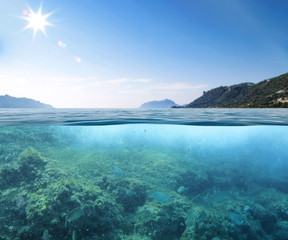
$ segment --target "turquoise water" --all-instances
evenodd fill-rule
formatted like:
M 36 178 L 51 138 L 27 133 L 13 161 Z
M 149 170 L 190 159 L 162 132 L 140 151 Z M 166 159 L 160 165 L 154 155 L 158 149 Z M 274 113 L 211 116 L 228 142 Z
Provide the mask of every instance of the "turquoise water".
M 288 111 L 284 109 L 276 110 L 261 109 L 257 110 L 194 109 L 154 110 L 72 109 L 52 110 L 1 110 L 0 121 L 0 218 L 0 239 L 57 239 L 62 240 L 75 239 L 131 239 L 174 240 L 179 239 L 212 240 L 251 239 L 284 240 L 288 238 Z

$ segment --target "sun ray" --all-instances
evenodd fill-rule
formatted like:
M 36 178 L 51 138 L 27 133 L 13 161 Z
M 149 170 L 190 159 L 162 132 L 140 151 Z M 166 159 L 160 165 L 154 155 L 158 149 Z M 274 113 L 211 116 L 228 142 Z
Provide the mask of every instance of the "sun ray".
M 37 12 L 34 12 L 30 7 L 29 9 L 29 13 L 27 17 L 24 17 L 22 18 L 28 21 L 28 23 L 24 29 L 25 30 L 30 28 L 33 29 L 33 37 L 35 37 L 35 36 L 39 30 L 46 36 L 47 36 L 45 27 L 48 26 L 52 26 L 52 24 L 47 21 L 47 18 L 53 13 L 51 12 L 46 14 L 42 14 L 42 6 L 40 6 Z

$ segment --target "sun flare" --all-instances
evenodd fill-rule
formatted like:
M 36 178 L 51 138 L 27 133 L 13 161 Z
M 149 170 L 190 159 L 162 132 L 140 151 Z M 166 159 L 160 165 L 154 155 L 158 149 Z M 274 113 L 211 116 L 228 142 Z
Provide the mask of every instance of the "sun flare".
M 38 30 L 42 31 L 45 36 L 46 34 L 45 26 L 52 26 L 52 24 L 46 21 L 48 17 L 53 13 L 51 12 L 46 14 L 42 14 L 42 7 L 40 6 L 37 13 L 35 12 L 30 8 L 29 7 L 29 12 L 27 15 L 29 16 L 23 17 L 23 18 L 28 21 L 28 25 L 23 29 L 29 29 L 29 28 L 33 29 L 33 36 L 35 36 L 38 31 Z

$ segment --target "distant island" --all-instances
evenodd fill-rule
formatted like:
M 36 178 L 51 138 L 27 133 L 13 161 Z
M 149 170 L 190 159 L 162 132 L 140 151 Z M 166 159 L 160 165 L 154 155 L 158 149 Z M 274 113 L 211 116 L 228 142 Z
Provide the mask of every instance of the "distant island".
M 0 96 L 0 108 L 53 108 L 51 105 L 45 104 L 35 100 L 27 98 L 20 98 L 14 97 L 7 95 L 3 95 L 5 96 Z
M 156 101 L 150 101 L 145 103 L 140 106 L 140 108 L 170 108 L 176 106 L 180 106 L 173 101 L 169 99 L 164 99 L 166 100 Z
M 190 103 L 185 107 L 190 108 L 283 108 L 288 108 L 288 73 L 286 73 L 277 77 L 265 80 L 260 82 L 256 84 L 250 83 L 243 83 L 235 85 L 229 86 L 222 86 L 213 89 L 206 92 L 204 91 L 202 96 Z

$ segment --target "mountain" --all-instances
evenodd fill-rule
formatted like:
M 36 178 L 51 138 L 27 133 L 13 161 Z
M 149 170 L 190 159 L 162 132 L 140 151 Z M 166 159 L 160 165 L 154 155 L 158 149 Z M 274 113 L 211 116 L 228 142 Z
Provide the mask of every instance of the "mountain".
M 141 105 L 140 108 L 171 108 L 173 106 L 178 106 L 178 104 L 177 104 L 173 101 L 169 99 L 164 99 L 166 100 L 158 101 L 153 101 L 147 102 Z
M 0 96 L 0 108 L 53 108 L 51 105 L 45 104 L 35 100 L 27 98 L 18 98 L 7 95 L 3 95 L 5 96 Z
M 186 106 L 188 108 L 212 108 L 216 107 L 223 108 L 271 108 L 288 107 L 288 73 L 286 73 L 277 77 L 265 80 L 260 82 L 256 84 L 250 83 L 243 83 L 235 85 L 229 86 L 221 86 L 203 93 L 203 95 L 197 99 Z

